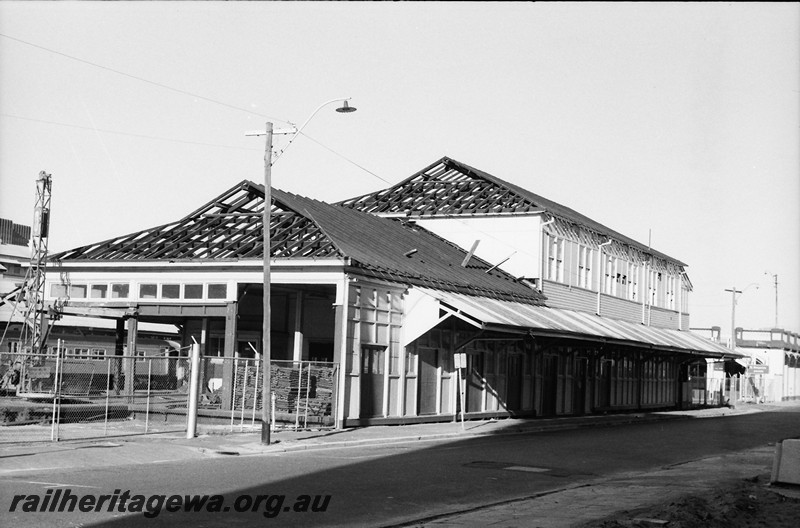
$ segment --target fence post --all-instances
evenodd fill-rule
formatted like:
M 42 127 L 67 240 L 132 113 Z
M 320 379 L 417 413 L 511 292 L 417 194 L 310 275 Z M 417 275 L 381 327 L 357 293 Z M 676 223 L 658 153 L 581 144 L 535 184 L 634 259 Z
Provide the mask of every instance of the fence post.
M 295 423 L 295 431 L 299 430 L 299 420 L 300 402 L 300 398 L 302 386 L 303 370 L 303 363 L 301 360 L 299 363 L 299 369 L 297 379 L 297 388 L 295 396 L 296 398 Z M 290 385 L 290 391 L 291 389 L 291 383 Z
M 339 365 L 340 364 L 336 363 L 333 368 L 333 377 L 331 401 L 331 416 L 333 423 L 334 429 L 338 429 L 338 403 L 339 381 Z
M 240 414 L 240 432 L 244 432 L 244 426 L 245 408 L 246 400 L 247 386 L 249 370 L 249 366 L 250 360 L 245 358 L 244 367 L 243 379 L 242 388 L 242 398 Z
M 108 357 L 106 360 L 107 364 L 107 373 L 106 394 L 105 405 L 104 428 L 104 436 L 108 435 L 107 434 L 108 419 L 109 409 L 110 384 L 111 376 L 111 361 Z
M 51 430 L 51 441 L 58 441 L 58 423 L 60 420 L 60 407 L 59 394 L 60 390 L 59 373 L 59 369 L 61 358 L 61 342 L 60 338 L 57 342 L 56 355 L 56 359 L 54 376 L 53 397 L 52 423 Z
M 311 381 L 311 363 L 308 363 L 308 374 L 306 391 L 305 402 L 304 429 L 307 429 L 307 423 L 309 408 L 310 389 Z
M 194 438 L 196 434 L 199 382 L 200 358 L 200 346 L 197 342 L 191 346 L 190 379 L 190 385 L 188 406 L 187 413 L 187 424 L 186 439 Z
M 237 387 L 238 370 L 238 366 L 239 358 L 234 359 L 233 378 L 233 386 L 231 394 L 230 424 L 230 431 L 233 432 L 235 419 L 235 403 Z
M 151 381 L 152 363 L 152 359 L 148 359 L 148 380 L 146 402 L 146 406 L 145 429 L 145 434 L 147 434 L 149 427 L 149 414 L 151 391 Z
M 271 432 L 275 432 L 276 418 L 275 414 L 276 410 L 276 392 L 270 392 L 271 408 Z
M 251 422 L 251 427 L 255 427 L 255 419 L 257 407 L 257 402 L 259 394 L 258 389 L 259 391 L 259 379 L 261 360 L 255 358 L 254 360 L 256 368 L 254 384 L 255 384 L 253 398 L 254 396 L 253 407 Z M 262 400 L 262 406 L 264 403 Z

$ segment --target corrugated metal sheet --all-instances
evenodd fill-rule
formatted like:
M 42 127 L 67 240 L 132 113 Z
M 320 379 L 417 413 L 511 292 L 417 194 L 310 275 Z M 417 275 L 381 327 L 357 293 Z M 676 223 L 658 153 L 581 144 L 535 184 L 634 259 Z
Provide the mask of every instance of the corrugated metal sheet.
M 589 311 L 595 309 L 597 304 L 597 293 L 588 290 L 577 288 L 571 288 L 567 285 L 547 280 L 542 280 L 542 290 L 547 299 L 547 305 L 552 307 L 564 309 Z
M 545 298 L 537 291 L 521 283 L 507 273 L 476 257 L 472 258 L 467 266 L 462 266 L 466 251 L 420 227 L 407 222 L 382 218 L 357 210 L 336 206 L 273 188 L 270 221 L 270 255 L 279 261 L 292 258 L 348 260 L 348 270 L 360 275 L 394 282 L 535 304 L 542 304 Z M 189 259 L 199 261 L 228 259 L 261 260 L 264 254 L 263 231 L 264 186 L 244 180 L 179 221 L 56 254 L 51 257 L 52 261 L 146 260 L 151 261 Z
M 435 298 L 443 304 L 468 315 L 488 326 L 499 326 L 525 328 L 533 332 L 570 335 L 578 338 L 599 339 L 623 342 L 628 342 L 634 345 L 692 353 L 711 358 L 741 356 L 711 341 L 689 332 L 647 326 L 598 316 L 591 313 L 529 305 L 508 301 L 483 298 L 431 289 L 422 289 L 423 292 Z
M 514 299 L 523 303 L 543 304 L 544 298 L 539 292 L 518 282 L 510 275 L 499 269 L 491 269 L 491 265 L 474 255 L 467 266 L 460 266 L 466 254 L 464 250 L 419 226 L 408 224 L 398 219 L 390 220 L 357 210 L 332 205 L 313 199 L 274 189 L 273 195 L 277 201 L 313 221 L 342 254 L 351 259 L 353 269 L 359 273 L 406 284 L 502 299 Z

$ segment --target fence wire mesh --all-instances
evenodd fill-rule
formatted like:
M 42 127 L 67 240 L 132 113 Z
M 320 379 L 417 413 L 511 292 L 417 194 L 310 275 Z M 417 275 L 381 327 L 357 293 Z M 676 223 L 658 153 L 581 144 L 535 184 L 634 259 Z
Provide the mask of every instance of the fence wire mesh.
M 736 375 L 718 380 L 712 380 L 717 382 L 715 386 L 722 399 L 721 404 L 750 403 L 768 403 L 781 401 L 781 380 L 773 376 L 767 376 L 759 374 L 753 375 Z
M 27 442 L 49 440 L 64 440 L 136 434 L 159 433 L 185 430 L 188 387 L 184 378 L 188 363 L 187 358 L 178 356 L 114 356 L 66 355 L 56 352 L 44 355 L 20 354 L 0 354 L 0 363 L 6 368 L 2 378 L 6 381 L 0 395 L 0 442 Z
M 0 443 L 67 440 L 140 434 L 181 433 L 186 432 L 191 364 L 186 350 L 165 352 L 154 356 L 139 355 L 111 356 L 85 354 L 64 354 L 57 350 L 47 355 L 0 353 Z M 263 382 L 263 362 L 256 358 L 203 357 L 200 361 L 197 428 L 199 434 L 221 430 L 245 431 L 261 427 Z M 271 416 L 273 429 L 334 428 L 337 370 L 335 363 L 273 361 L 271 367 Z

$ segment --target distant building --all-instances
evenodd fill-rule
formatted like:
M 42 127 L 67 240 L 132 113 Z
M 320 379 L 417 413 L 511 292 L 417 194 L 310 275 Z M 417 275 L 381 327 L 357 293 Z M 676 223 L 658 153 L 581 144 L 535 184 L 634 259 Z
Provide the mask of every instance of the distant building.
M 27 266 L 30 260 L 30 252 L 29 243 L 31 232 L 31 227 L 17 224 L 9 220 L 0 218 L 0 355 L 4 352 L 14 352 L 18 349 L 19 330 L 22 318 L 18 308 L 17 301 L 23 297 L 22 287 L 26 278 Z M 8 368 L 9 361 L 0 361 L 0 375 Z M 13 325 L 11 321 L 17 321 L 18 325 Z
M 32 227 L 14 223 L 6 219 L 0 219 L 0 354 L 6 353 L 11 355 L 26 352 L 18 346 L 24 318 L 24 303 L 18 302 L 24 298 L 21 289 L 25 282 L 31 256 L 30 241 Z M 65 344 L 67 356 L 83 359 L 100 359 L 115 353 L 115 326 L 113 321 L 86 317 L 67 316 L 52 322 L 48 335 L 47 345 L 50 350 L 55 350 L 58 340 L 62 340 Z M 138 352 L 142 354 L 158 354 L 173 347 L 177 333 L 175 328 L 164 325 L 151 325 L 144 329 Z M 11 357 L 7 357 L 6 364 Z
M 765 393 L 763 397 L 768 401 L 795 400 L 800 398 L 800 334 L 779 328 L 764 330 L 755 330 L 736 328 L 736 351 L 746 355 L 749 360 L 747 367 L 747 374 L 751 376 L 760 376 L 764 381 Z
M 29 243 L 31 232 L 31 227 L 17 224 L 9 220 L 0 218 L 0 321 L 7 321 L 11 313 L 13 304 L 12 300 L 16 301 L 16 293 L 25 281 L 26 267 L 30 259 L 30 252 Z

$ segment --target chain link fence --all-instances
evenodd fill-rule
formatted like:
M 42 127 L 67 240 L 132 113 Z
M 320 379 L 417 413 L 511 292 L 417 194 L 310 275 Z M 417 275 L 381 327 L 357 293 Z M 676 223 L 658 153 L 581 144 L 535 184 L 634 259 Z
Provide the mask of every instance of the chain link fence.
M 709 404 L 730 405 L 738 403 L 769 403 L 781 400 L 781 380 L 775 377 L 761 374 L 738 374 L 721 378 L 708 378 L 708 386 Z
M 140 434 L 181 433 L 186 432 L 191 368 L 188 350 L 170 350 L 157 355 L 104 356 L 88 354 L 65 354 L 59 349 L 42 355 L 0 353 L 0 443 L 68 440 Z M 203 357 L 200 361 L 197 426 L 198 433 L 253 430 L 261 427 L 263 382 L 263 362 L 256 358 Z M 271 367 L 271 413 L 273 429 L 289 428 L 299 429 L 334 428 L 338 370 L 336 363 L 273 361 Z
M 738 375 L 726 378 L 723 390 L 725 401 L 731 403 L 741 402 L 750 403 L 767 403 L 780 401 L 780 389 L 779 380 L 774 377 L 758 374 L 753 375 Z

